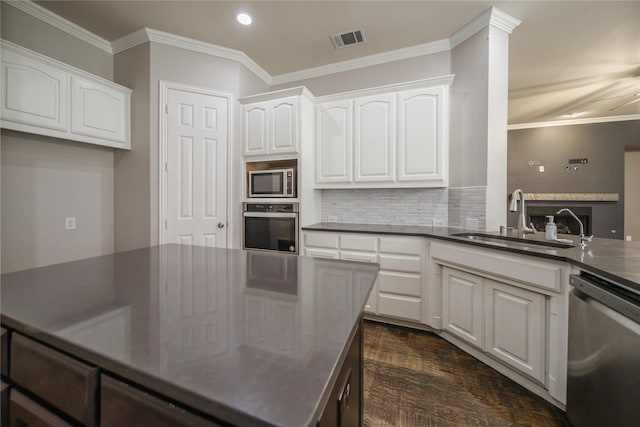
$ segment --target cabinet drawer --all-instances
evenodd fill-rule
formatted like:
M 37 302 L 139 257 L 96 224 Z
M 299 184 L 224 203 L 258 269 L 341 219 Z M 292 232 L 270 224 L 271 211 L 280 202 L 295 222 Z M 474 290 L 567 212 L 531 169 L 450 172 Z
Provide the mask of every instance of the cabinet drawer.
M 33 401 L 24 395 L 12 388 L 10 391 L 9 416 L 9 426 L 14 427 L 71 427 L 71 424 L 66 422 L 56 415 Z
M 157 398 L 124 383 L 107 376 L 101 375 L 101 398 L 100 423 L 101 427 L 115 426 L 119 427 L 124 425 L 137 426 L 172 427 L 214 427 L 220 425 L 182 409 L 167 401 Z
M 338 250 L 309 248 L 304 248 L 304 255 L 307 256 L 316 258 L 335 259 L 339 259 L 339 255 Z
M 418 297 L 421 297 L 421 288 L 422 282 L 421 277 L 413 274 L 391 273 L 384 271 L 379 273 L 379 288 L 380 292 L 387 292 L 396 294 L 400 294 Z
M 368 262 L 373 263 L 377 262 L 377 257 L 376 253 L 358 252 L 352 252 L 340 251 L 340 259 L 344 260 L 362 262 Z
M 414 256 L 379 254 L 379 261 L 381 270 L 389 270 L 415 273 L 420 274 L 422 271 L 422 258 Z
M 14 333 L 11 338 L 10 347 L 11 364 L 10 369 L 10 377 L 13 382 L 31 392 L 75 419 L 88 426 L 95 426 L 95 414 L 98 372 L 97 368 L 86 365 L 74 359 L 18 334 Z
M 317 247 L 334 249 L 338 249 L 338 241 L 339 235 L 334 233 L 325 233 L 321 232 L 317 233 L 309 233 L 305 233 L 304 241 L 305 247 Z
M 0 344 L 0 371 L 1 375 L 6 377 L 9 373 L 8 364 L 9 356 L 8 358 L 9 344 L 9 331 L 1 327 Z
M 380 252 L 383 253 L 400 254 L 421 256 L 424 254 L 425 242 L 424 238 L 408 238 L 380 237 Z
M 417 298 L 405 296 L 380 293 L 378 301 L 379 314 L 415 321 L 421 321 L 421 300 Z
M 343 250 L 353 250 L 358 251 L 377 252 L 377 238 L 372 236 L 360 235 L 346 234 L 340 235 L 340 248 Z
M 9 410 L 9 396 L 10 388 L 9 384 L 4 382 L 5 381 L 0 381 L 0 426 L 9 426 L 9 416 L 8 418 Z

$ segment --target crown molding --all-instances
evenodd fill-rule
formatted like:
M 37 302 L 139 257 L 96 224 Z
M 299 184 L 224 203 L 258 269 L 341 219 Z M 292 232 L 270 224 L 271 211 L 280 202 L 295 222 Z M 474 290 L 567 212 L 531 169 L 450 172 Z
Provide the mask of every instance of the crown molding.
M 462 28 L 450 36 L 449 40 L 452 49 L 471 37 L 487 26 L 492 26 L 502 30 L 510 34 L 521 22 L 521 21 L 494 7 L 491 7 Z
M 10 1 L 3 0 L 3 2 L 21 11 L 30 15 L 35 18 L 69 34 L 110 54 L 113 54 L 112 48 L 110 42 L 83 28 L 45 8 L 37 4 L 30 0 Z
M 576 125 L 600 123 L 610 122 L 627 121 L 640 120 L 640 114 L 632 114 L 630 115 L 600 117 L 577 119 L 573 119 L 557 121 L 537 122 L 518 124 L 508 125 L 506 130 L 513 130 L 537 128 L 572 125 Z
M 352 70 L 421 56 L 450 50 L 450 44 L 448 39 L 444 39 L 436 41 L 413 46 L 354 59 L 306 69 L 290 73 L 278 75 L 272 77 L 272 85 L 278 85 L 323 76 Z
M 114 55 L 150 41 L 149 37 L 147 33 L 147 28 L 142 28 L 117 39 L 111 42 L 111 45 Z
M 124 36 L 112 42 L 114 54 L 119 53 L 132 48 L 138 45 L 148 42 L 152 42 L 179 48 L 239 62 L 253 72 L 267 84 L 271 86 L 272 78 L 267 72 L 244 53 L 240 51 L 185 37 L 148 28 L 143 28 L 134 32 Z

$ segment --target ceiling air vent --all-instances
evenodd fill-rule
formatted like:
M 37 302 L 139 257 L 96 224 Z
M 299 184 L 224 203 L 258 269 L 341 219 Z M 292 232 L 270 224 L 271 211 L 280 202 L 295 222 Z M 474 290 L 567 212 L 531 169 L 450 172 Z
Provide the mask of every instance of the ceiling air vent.
M 335 47 L 340 48 L 346 47 L 352 45 L 363 43 L 365 42 L 364 33 L 360 30 L 353 31 L 339 34 L 335 34 L 331 35 L 331 38 Z

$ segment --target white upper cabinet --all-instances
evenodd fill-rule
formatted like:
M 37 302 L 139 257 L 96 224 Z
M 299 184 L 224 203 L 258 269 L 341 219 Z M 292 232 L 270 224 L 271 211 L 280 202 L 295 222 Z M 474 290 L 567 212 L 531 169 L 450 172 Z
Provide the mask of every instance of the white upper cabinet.
M 129 109 L 128 94 L 83 78 L 71 77 L 71 83 L 72 111 L 71 132 L 78 135 L 84 135 L 122 143 L 127 143 L 129 123 Z
M 448 183 L 448 145 L 449 88 L 454 76 L 444 77 L 323 97 L 319 99 L 316 116 L 316 188 L 391 188 L 414 187 L 446 187 Z
M 396 144 L 395 133 L 395 108 L 396 102 L 394 94 L 384 94 L 368 97 L 356 98 L 354 102 L 355 123 L 354 142 L 354 182 L 392 182 L 394 178 L 394 164 Z
M 111 82 L 14 44 L 3 40 L 1 76 L 3 95 L 1 105 L 1 124 L 3 128 L 111 147 L 130 149 L 130 104 L 131 90 Z
M 245 156 L 256 155 L 264 155 L 268 154 L 268 138 L 269 134 L 268 121 L 268 114 L 269 102 L 262 102 L 254 104 L 245 105 L 244 110 L 244 152 Z
M 69 97 L 68 93 L 69 79 L 68 74 L 55 67 L 40 61 L 36 61 L 8 50 L 2 52 L 2 91 L 5 95 L 2 99 L 2 122 L 9 120 L 19 124 L 38 126 L 54 130 L 67 131 L 69 121 L 68 114 Z
M 294 154 L 299 153 L 300 140 L 301 136 L 300 129 L 301 124 L 300 115 L 300 96 L 291 96 L 271 100 L 246 103 L 244 107 L 244 156 L 257 156 L 287 154 Z M 245 101 L 254 97 L 250 97 L 240 101 Z
M 398 101 L 398 181 L 417 181 L 430 182 L 447 186 L 448 146 L 448 112 L 446 98 L 448 89 L 444 86 L 438 86 L 414 90 L 398 92 Z
M 324 103 L 316 106 L 316 183 L 350 183 L 352 179 L 352 157 L 353 135 L 352 131 L 353 115 L 353 102 L 349 100 Z
M 298 130 L 299 124 L 298 116 L 299 112 L 299 101 L 298 97 L 290 97 L 271 102 L 270 109 L 271 116 L 270 119 L 270 133 L 269 150 L 270 154 L 291 153 L 298 153 L 298 148 L 299 134 Z

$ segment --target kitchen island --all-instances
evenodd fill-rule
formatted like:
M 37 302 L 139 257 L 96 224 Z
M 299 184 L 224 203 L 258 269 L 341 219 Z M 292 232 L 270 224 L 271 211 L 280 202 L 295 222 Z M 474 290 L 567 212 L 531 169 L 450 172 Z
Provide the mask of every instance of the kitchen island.
M 183 245 L 162 245 L 2 275 L 2 352 L 3 398 L 9 388 L 9 416 L 14 423 L 14 412 L 25 417 L 53 417 L 63 425 L 164 425 L 322 426 L 361 424 L 361 314 L 378 272 L 378 265 Z M 40 372 L 56 373 L 43 378 Z

